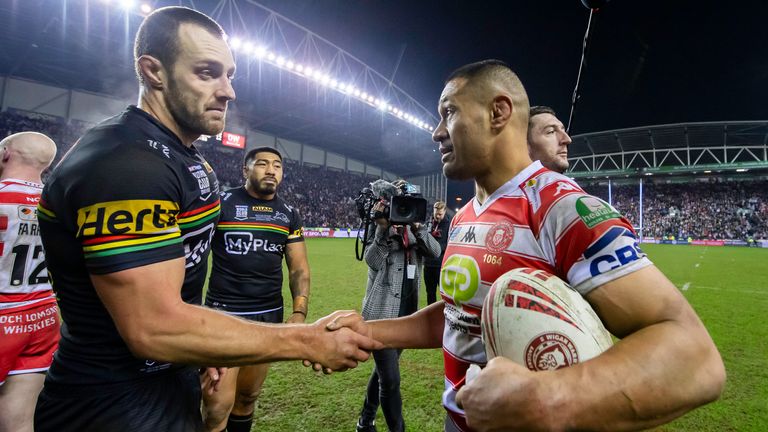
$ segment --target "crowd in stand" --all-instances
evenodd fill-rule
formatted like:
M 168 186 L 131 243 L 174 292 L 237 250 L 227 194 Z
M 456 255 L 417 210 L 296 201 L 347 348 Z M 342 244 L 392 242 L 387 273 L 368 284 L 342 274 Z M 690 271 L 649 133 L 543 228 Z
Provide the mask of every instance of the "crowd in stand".
M 643 236 L 662 238 L 723 240 L 730 239 L 768 239 L 768 189 L 765 181 L 722 181 L 714 178 L 706 182 L 676 183 L 672 184 L 645 182 L 643 193 Z M 280 194 L 287 202 L 298 207 L 306 227 L 355 228 L 360 224 L 354 201 L 361 189 L 374 180 L 357 173 L 350 173 L 322 167 L 317 167 L 286 160 Z M 39 131 L 51 137 L 59 148 L 54 165 L 78 139 L 90 124 L 73 120 L 69 121 L 41 114 L 0 111 L 0 138 L 22 131 Z M 202 142 L 198 147 L 217 173 L 223 188 L 242 185 L 242 150 L 222 148 L 213 142 Z M 639 229 L 640 223 L 639 188 L 637 184 L 612 186 L 612 204 Z M 608 185 L 584 185 L 584 190 L 608 201 Z
M 646 182 L 643 187 L 643 236 L 657 238 L 727 240 L 768 239 L 768 191 L 765 181 L 724 181 L 714 178 L 709 181 L 671 184 Z M 637 229 L 640 225 L 639 184 L 612 186 L 612 205 L 629 219 Z M 586 191 L 602 198 L 608 201 L 608 187 L 604 186 L 584 186 Z

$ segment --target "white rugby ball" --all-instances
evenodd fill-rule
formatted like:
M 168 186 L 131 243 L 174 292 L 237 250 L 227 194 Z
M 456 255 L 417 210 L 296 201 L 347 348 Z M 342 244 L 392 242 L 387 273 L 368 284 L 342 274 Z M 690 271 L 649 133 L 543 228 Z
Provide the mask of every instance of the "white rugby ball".
M 493 284 L 485 298 L 481 318 L 482 334 L 488 360 L 498 356 L 505 357 L 534 371 L 553 370 L 589 360 L 613 346 L 611 336 L 586 300 L 561 279 L 545 271 L 519 267 L 502 275 Z

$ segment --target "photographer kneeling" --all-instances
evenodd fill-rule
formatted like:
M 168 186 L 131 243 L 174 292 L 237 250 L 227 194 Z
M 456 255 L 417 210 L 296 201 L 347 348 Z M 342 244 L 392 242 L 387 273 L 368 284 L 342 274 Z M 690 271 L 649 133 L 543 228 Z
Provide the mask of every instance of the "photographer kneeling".
M 423 223 L 415 222 L 408 225 L 393 225 L 386 216 L 388 203 L 383 199 L 374 205 L 372 211 L 375 215 L 376 232 L 365 250 L 364 258 L 369 268 L 366 292 L 363 302 L 362 316 L 367 320 L 402 317 L 414 313 L 418 308 L 418 297 L 421 267 L 425 256 L 438 257 L 441 251 L 439 243 L 431 236 Z M 403 350 L 386 349 L 373 352 L 375 367 L 369 381 L 365 401 L 357 425 L 357 432 L 377 431 L 373 423 L 380 403 L 389 430 L 397 432 L 405 431 L 400 390 L 399 356 Z M 402 187 L 402 182 L 395 182 L 394 186 L 398 188 Z

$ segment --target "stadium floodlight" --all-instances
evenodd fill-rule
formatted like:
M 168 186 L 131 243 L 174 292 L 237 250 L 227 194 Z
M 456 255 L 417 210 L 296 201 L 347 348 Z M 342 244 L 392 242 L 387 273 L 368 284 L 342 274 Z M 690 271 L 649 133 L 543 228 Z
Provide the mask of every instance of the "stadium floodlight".
M 735 170 L 737 171 L 735 172 L 746 172 L 749 170 L 745 168 L 739 168 Z
M 130 10 L 134 5 L 134 0 L 120 0 L 120 6 L 125 9 L 128 10 Z
M 292 61 L 288 60 L 285 65 L 286 68 L 290 70 L 293 70 L 295 65 L 294 64 Z
M 232 37 L 230 40 L 230 45 L 233 49 L 237 50 L 238 49 L 242 46 L 243 43 L 241 39 L 236 37 Z
M 305 70 L 304 66 L 300 64 L 296 64 L 295 68 L 297 72 L 303 72 Z
M 361 92 L 360 94 L 360 98 L 364 100 L 367 100 L 368 96 L 366 92 Z
M 276 55 L 274 53 L 270 52 L 268 52 L 267 55 L 267 59 L 270 61 L 274 61 L 276 59 Z
M 362 94 L 360 90 L 355 88 L 353 92 L 354 96 L 357 97 L 361 97 Z
M 320 80 L 321 84 L 326 85 L 328 85 L 330 82 L 330 78 L 327 74 L 323 74 Z
M 316 80 L 321 80 L 323 75 L 321 71 L 317 70 L 315 70 L 312 75 L 312 77 Z
M 705 170 L 704 173 L 708 174 L 712 172 L 711 170 Z
M 334 79 L 331 79 L 329 85 L 334 88 L 338 86 L 338 81 Z
M 255 48 L 253 43 L 249 41 L 246 41 L 246 42 L 242 44 L 242 51 L 247 54 L 251 54 Z
M 278 66 L 284 66 L 286 61 L 286 59 L 282 56 L 278 56 L 275 61 Z
M 152 7 L 148 4 L 145 3 L 140 6 L 141 13 L 148 14 L 152 11 Z
M 264 46 L 257 46 L 255 50 L 255 54 L 257 58 L 261 58 L 265 57 L 268 53 L 268 51 L 266 47 Z
M 367 99 L 367 100 L 369 103 L 373 103 L 375 99 L 373 96 L 369 95 Z
M 434 128 L 432 126 L 428 126 L 430 127 L 428 128 L 430 132 L 434 131 Z

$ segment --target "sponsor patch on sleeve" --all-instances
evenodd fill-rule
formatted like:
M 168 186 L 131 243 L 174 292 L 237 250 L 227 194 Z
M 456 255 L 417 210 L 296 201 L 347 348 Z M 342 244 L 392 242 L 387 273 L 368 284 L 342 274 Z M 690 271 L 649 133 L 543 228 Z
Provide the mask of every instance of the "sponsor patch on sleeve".
M 583 223 L 589 228 L 593 228 L 603 222 L 612 219 L 617 219 L 621 218 L 621 214 L 611 206 L 600 199 L 590 196 L 584 196 L 576 200 L 576 210 Z
M 157 200 L 123 200 L 98 203 L 78 209 L 77 216 L 78 238 L 89 238 L 105 236 L 126 235 L 152 235 L 178 233 L 179 229 L 178 223 L 179 207 L 177 203 L 171 201 Z

